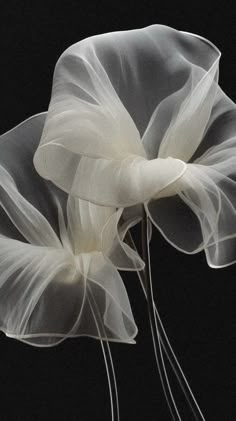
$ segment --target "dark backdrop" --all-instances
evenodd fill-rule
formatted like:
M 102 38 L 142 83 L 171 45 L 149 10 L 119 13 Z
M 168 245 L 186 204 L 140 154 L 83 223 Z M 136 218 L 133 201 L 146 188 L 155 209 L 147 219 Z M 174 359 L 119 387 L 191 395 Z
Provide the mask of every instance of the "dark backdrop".
M 166 24 L 177 29 L 197 33 L 211 40 L 223 53 L 220 66 L 220 83 L 227 94 L 236 100 L 236 9 L 233 2 L 220 2 L 212 8 L 206 1 L 203 8 L 192 5 L 187 9 L 178 2 L 142 1 L 139 5 L 136 1 L 113 2 L 91 1 L 51 1 L 31 2 L 9 0 L 0 4 L 0 21 L 1 63 L 0 67 L 1 97 L 0 129 L 2 133 L 31 115 L 46 110 L 49 102 L 53 70 L 58 57 L 70 45 L 86 37 L 99 33 L 138 28 L 154 23 Z M 172 248 L 154 231 L 152 246 L 153 275 L 155 294 L 163 321 L 175 351 L 207 421 L 232 421 L 236 419 L 236 396 L 235 333 L 236 321 L 235 300 L 236 296 L 235 275 L 235 266 L 219 270 L 208 269 L 203 253 L 195 256 L 186 256 Z M 1 421 L 60 420 L 99 421 L 110 420 L 108 388 L 99 342 L 89 339 L 68 340 L 53 349 L 37 349 L 8 338 L 0 334 L 0 417 Z M 170 419 L 155 366 L 147 317 L 146 304 L 136 277 L 131 274 L 124 277 L 139 330 L 136 345 L 111 344 L 118 381 L 122 421 L 134 420 L 163 421 Z

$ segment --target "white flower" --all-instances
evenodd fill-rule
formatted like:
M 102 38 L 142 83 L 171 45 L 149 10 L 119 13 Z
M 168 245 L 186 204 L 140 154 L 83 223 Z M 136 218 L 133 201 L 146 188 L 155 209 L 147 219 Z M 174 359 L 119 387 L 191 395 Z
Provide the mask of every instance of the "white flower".
M 137 331 L 125 287 L 117 269 L 133 269 L 133 266 L 143 268 L 143 263 L 136 253 L 123 243 L 122 238 L 126 229 L 121 233 L 117 231 L 117 226 L 122 210 L 117 211 L 112 208 L 98 206 L 66 195 L 54 186 L 39 177 L 32 164 L 33 154 L 40 138 L 46 114 L 40 114 L 26 121 L 0 138 L 0 147 L 3 152 L 0 158 L 0 197 L 1 213 L 0 236 L 0 327 L 7 335 L 24 341 L 34 345 L 45 346 L 55 345 L 67 337 L 84 335 L 116 341 L 132 343 Z
M 150 218 L 171 244 L 187 253 L 196 253 L 204 248 L 209 266 L 215 267 L 225 266 L 235 261 L 236 220 L 235 216 L 236 186 L 234 179 L 236 165 L 235 104 L 223 93 L 218 85 L 218 65 L 220 54 L 215 46 L 203 38 L 159 25 L 154 25 L 144 29 L 99 35 L 82 41 L 67 49 L 60 58 L 55 69 L 51 102 L 40 145 L 33 159 L 38 173 L 74 196 L 102 205 L 119 208 L 130 207 L 143 203 Z

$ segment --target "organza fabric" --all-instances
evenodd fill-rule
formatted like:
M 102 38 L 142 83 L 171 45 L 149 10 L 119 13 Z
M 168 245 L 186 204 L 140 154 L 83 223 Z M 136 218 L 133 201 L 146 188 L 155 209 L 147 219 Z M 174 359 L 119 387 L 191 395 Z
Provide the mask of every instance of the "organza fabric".
M 122 211 L 106 207 L 101 207 L 68 195 L 61 191 L 50 182 L 43 179 L 36 172 L 33 165 L 33 155 L 38 145 L 47 113 L 42 113 L 29 119 L 0 137 L 0 258 L 0 328 L 9 336 L 37 346 L 53 346 L 68 337 L 84 335 L 107 340 L 133 343 L 137 330 L 124 284 L 117 268 L 130 270 L 143 267 L 143 263 L 136 252 L 123 242 L 123 237 L 130 224 L 123 226 L 122 231 L 118 231 L 118 224 Z
M 235 261 L 236 235 L 236 186 L 235 182 L 236 162 L 236 106 L 223 92 L 218 84 L 219 50 L 207 40 L 195 35 L 178 31 L 161 25 L 154 25 L 143 29 L 105 34 L 85 39 L 67 49 L 58 60 L 55 68 L 51 100 L 40 144 L 34 157 L 34 164 L 39 174 L 72 195 L 100 205 L 132 209 L 129 213 L 136 221 L 140 211 L 139 203 L 143 204 L 151 220 L 171 244 L 185 253 L 196 253 L 204 248 L 209 266 L 215 267 L 227 266 Z

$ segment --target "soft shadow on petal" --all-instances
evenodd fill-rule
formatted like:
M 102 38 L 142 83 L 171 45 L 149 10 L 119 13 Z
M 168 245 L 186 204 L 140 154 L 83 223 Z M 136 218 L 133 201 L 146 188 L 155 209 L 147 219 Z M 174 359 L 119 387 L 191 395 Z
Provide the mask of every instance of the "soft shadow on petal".
M 198 220 L 192 211 L 181 199 L 177 194 L 175 196 L 149 201 L 145 206 L 147 212 L 152 222 L 158 229 L 169 243 L 181 251 L 191 254 L 202 250 L 203 244 L 201 228 Z

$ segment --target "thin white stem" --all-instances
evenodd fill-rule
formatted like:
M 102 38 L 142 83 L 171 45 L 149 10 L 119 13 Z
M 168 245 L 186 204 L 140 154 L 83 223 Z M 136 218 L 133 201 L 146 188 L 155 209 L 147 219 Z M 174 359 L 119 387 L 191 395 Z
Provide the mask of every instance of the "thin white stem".
M 107 376 L 109 390 L 111 411 L 111 417 L 112 421 L 120 421 L 118 392 L 115 371 L 112 356 L 108 340 L 103 341 L 101 338 L 100 342 L 102 350 Z M 91 289 L 88 285 L 89 294 L 88 292 L 88 300 L 94 319 L 97 329 L 98 333 L 100 337 L 106 338 L 105 330 L 103 327 L 103 323 L 95 300 Z M 99 324 L 97 319 L 100 321 L 101 329 L 99 328 Z M 114 400 L 115 402 L 116 410 L 114 410 Z M 91 301 L 90 299 L 91 296 Z M 92 304 L 91 302 L 92 299 Z
M 179 363 L 172 347 L 170 343 L 161 320 L 161 318 L 157 309 L 155 305 L 155 310 L 157 322 L 157 326 L 159 323 L 159 327 L 158 329 L 162 345 L 166 355 L 170 363 L 183 392 L 196 420 L 199 421 L 206 421 L 197 402 L 194 396 L 189 384 Z M 145 295 L 146 297 L 146 293 L 142 280 L 141 283 Z M 138 273 L 139 278 L 141 273 Z
M 175 400 L 173 396 L 168 377 L 162 352 L 160 337 L 156 320 L 154 299 L 153 294 L 151 271 L 150 258 L 149 244 L 148 233 L 148 216 L 143 208 L 142 231 L 142 249 L 143 259 L 145 263 L 144 274 L 147 297 L 149 318 L 152 336 L 154 352 L 162 386 L 167 403 L 173 420 L 176 421 L 176 420 L 181 421 L 181 419 Z
M 194 416 L 196 421 L 205 421 L 205 419 L 191 389 L 173 349 L 171 345 L 162 322 L 160 315 L 154 301 L 154 307 L 155 311 L 158 334 L 160 337 L 161 344 L 166 355 L 168 359 L 174 373 L 180 385 L 186 399 Z M 147 295 L 145 281 L 144 272 L 138 271 L 137 269 L 137 275 L 138 275 L 143 292 L 147 300 Z M 128 232 L 128 240 L 133 248 L 137 251 L 137 249 L 130 232 Z

